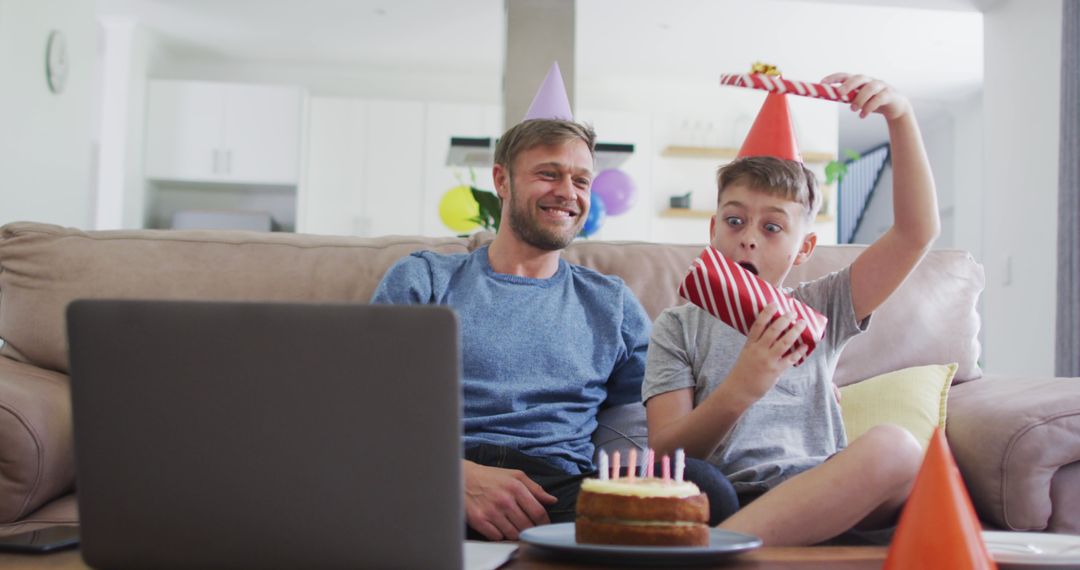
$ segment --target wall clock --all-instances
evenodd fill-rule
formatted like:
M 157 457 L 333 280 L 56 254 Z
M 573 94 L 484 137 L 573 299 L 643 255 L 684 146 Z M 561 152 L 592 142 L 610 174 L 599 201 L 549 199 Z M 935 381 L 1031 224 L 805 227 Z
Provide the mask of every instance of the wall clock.
M 49 88 L 52 93 L 58 94 L 62 92 L 65 86 L 68 73 L 68 67 L 69 63 L 65 37 L 62 32 L 55 30 L 48 35 L 46 54 L 46 76 Z

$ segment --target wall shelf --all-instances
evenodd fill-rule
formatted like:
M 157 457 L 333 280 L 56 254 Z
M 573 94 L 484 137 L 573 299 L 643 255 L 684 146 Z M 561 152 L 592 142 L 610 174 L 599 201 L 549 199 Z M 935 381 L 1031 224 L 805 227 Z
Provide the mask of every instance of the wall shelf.
M 665 147 L 661 153 L 662 157 L 679 158 L 700 158 L 723 159 L 732 159 L 736 157 L 739 149 L 731 147 L 713 147 L 670 145 Z M 826 163 L 837 158 L 831 152 L 802 152 L 804 161 L 810 163 Z
M 702 210 L 683 208 L 667 208 L 659 213 L 659 217 L 673 218 L 709 219 L 716 212 L 713 210 Z

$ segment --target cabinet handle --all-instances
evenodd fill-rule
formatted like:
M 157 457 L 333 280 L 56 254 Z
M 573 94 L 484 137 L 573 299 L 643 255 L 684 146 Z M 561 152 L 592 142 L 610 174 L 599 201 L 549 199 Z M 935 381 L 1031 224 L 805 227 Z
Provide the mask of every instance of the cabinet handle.
M 219 170 L 219 150 L 215 148 L 212 152 L 212 174 L 218 174 Z

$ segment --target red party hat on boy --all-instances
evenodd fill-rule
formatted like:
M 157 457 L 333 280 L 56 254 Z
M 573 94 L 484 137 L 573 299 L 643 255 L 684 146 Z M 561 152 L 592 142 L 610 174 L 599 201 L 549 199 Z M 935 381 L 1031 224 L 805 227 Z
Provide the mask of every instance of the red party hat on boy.
M 553 63 L 535 96 L 523 120 L 538 119 L 559 119 L 573 121 L 573 116 L 560 69 L 557 62 Z
M 795 131 L 788 102 L 785 94 L 769 92 L 737 156 L 739 158 L 755 156 L 770 156 L 783 159 L 803 162 L 795 136 Z
M 903 510 L 884 565 L 885 570 L 944 568 L 959 570 L 997 569 L 986 548 L 982 537 L 980 524 L 947 443 L 943 430 L 936 428 L 911 493 Z

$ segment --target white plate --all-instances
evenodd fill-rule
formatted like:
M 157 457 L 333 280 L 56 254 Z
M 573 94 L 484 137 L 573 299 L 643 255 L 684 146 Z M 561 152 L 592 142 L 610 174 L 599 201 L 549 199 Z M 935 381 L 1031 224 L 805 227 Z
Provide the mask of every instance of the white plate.
M 710 533 L 710 544 L 704 547 L 670 547 L 579 544 L 575 541 L 574 523 L 560 523 L 529 528 L 520 534 L 521 541 L 552 553 L 569 556 L 577 560 L 612 563 L 631 562 L 636 565 L 674 565 L 701 564 L 716 561 L 733 555 L 760 547 L 762 542 L 758 537 L 711 528 Z
M 983 531 L 983 538 L 987 548 L 993 559 L 1000 564 L 1051 567 L 1059 567 L 1080 566 L 1080 536 L 1048 533 L 1018 532 Z

